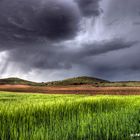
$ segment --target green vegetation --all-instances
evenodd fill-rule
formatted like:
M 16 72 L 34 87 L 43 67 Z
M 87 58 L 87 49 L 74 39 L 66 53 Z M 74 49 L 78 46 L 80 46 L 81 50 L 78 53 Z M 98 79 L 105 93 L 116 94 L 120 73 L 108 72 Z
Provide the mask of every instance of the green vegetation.
M 140 96 L 97 96 L 75 95 L 54 95 L 32 94 L 18 94 L 5 92 L 1 92 L 0 95 L 0 140 L 128 140 L 139 139 L 139 137 L 131 137 L 130 134 L 136 134 L 140 133 Z
M 60 86 L 75 85 L 85 85 L 83 84 L 95 85 L 95 87 L 98 83 L 99 84 L 107 82 L 110 82 L 102 79 L 91 77 L 81 76 L 83 77 L 78 77 L 67 79 L 61 81 L 57 81 L 45 83 L 48 85 L 55 86 Z

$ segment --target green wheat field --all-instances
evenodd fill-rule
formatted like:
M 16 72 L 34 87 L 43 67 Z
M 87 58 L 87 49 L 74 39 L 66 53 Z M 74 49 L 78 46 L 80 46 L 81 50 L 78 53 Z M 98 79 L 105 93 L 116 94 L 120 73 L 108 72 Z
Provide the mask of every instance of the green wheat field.
M 47 94 L 49 95 L 37 94 L 12 93 L 6 92 L 0 92 L 0 140 L 132 140 L 140 140 L 139 132 L 140 134 L 140 96 L 105 96 L 75 95 L 55 95 Z

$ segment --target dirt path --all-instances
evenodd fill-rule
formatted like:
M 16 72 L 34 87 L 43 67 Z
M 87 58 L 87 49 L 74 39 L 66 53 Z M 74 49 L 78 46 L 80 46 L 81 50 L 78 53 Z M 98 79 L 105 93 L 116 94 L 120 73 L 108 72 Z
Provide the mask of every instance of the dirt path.
M 53 94 L 91 94 L 96 95 L 100 94 L 111 95 L 140 95 L 140 87 L 94 87 L 90 85 L 74 86 L 69 86 L 63 87 L 65 86 L 53 87 L 43 87 L 35 86 L 19 85 L 0 85 L 0 89 L 1 91 L 5 91 L 22 92 L 31 92 L 36 93 Z

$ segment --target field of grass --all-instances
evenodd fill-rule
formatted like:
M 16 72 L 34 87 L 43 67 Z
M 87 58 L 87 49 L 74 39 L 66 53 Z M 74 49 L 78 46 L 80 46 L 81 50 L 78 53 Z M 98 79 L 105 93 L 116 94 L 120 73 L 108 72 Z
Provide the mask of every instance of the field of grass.
M 32 94 L 20 94 L 5 92 L 0 92 L 0 140 L 132 140 L 139 140 L 140 138 L 138 135 L 140 132 L 140 96 L 99 96 L 77 95 L 54 95 Z

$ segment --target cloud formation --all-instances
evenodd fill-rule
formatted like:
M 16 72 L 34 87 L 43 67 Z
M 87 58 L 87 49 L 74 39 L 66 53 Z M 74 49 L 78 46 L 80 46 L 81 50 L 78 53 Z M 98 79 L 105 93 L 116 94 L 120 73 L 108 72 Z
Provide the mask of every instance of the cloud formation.
M 126 49 L 132 47 L 138 42 L 130 42 L 124 41 L 120 39 L 114 39 L 110 41 L 94 42 L 96 43 L 86 44 L 81 44 L 81 46 L 79 49 L 78 47 L 73 49 L 73 47 L 71 48 L 66 48 L 66 46 L 58 46 L 50 44 L 50 46 L 48 47 L 42 46 L 38 48 L 36 47 L 29 47 L 28 51 L 26 51 L 26 48 L 21 48 L 19 49 L 17 48 L 12 51 L 11 50 L 9 55 L 11 60 L 11 61 L 20 63 L 21 64 L 26 64 L 25 70 L 28 67 L 30 69 L 36 68 L 41 69 L 71 69 L 75 64 L 82 65 L 86 65 L 85 60 L 85 59 L 99 55 L 108 53 L 114 51 Z
M 15 40 L 20 42 L 33 41 L 37 40 L 42 37 L 49 40 L 64 40 L 71 39 L 76 36 L 77 32 L 80 30 L 79 25 L 82 18 L 82 16 L 95 16 L 99 15 L 99 8 L 98 1 L 92 0 L 88 1 L 88 3 L 82 0 L 79 0 L 76 2 L 72 0 L 68 1 L 69 0 L 29 0 L 31 1 L 25 0 L 14 0 L 11 2 L 10 0 L 6 0 L 4 1 L 0 1 L 0 31 L 1 43 L 5 39 L 11 42 L 15 41 Z
M 45 75 L 50 75 L 51 79 L 55 80 L 55 77 L 67 77 L 68 75 L 75 76 L 79 74 L 84 75 L 97 76 L 102 78 L 114 80 L 125 79 L 137 79 L 140 68 L 139 64 L 137 63 L 139 56 L 140 49 L 139 48 L 140 35 L 139 20 L 140 5 L 139 0 L 116 0 L 118 1 L 110 0 L 11 0 L 0 0 L 0 74 L 6 76 L 16 76 L 17 72 L 22 77 L 32 75 L 30 80 L 34 80 L 34 76 L 31 74 L 32 72 L 36 75 L 42 75 L 40 81 L 47 81 L 48 80 Z M 14 68 L 16 64 L 18 68 Z
M 95 17 L 100 15 L 102 11 L 102 10 L 99 5 L 99 2 L 102 0 L 75 0 L 76 4 L 77 3 L 80 10 L 83 16 L 88 17 L 95 16 Z
M 22 0 L 13 0 L 11 4 L 10 0 L 5 0 L 7 1 L 2 1 L 0 5 L 0 31 L 1 37 L 3 37 L 1 40 L 5 39 L 22 41 L 24 42 L 33 39 L 33 40 L 38 39 L 35 37 L 44 37 L 51 40 L 60 39 L 65 39 L 73 37 L 76 33 L 78 29 L 78 26 L 80 15 L 79 11 L 75 5 L 71 3 L 59 1 L 59 0 L 55 1 L 55 0 L 51 1 L 49 0 L 43 1 L 45 0 L 32 0 L 30 1 L 26 0 L 20 1 Z

